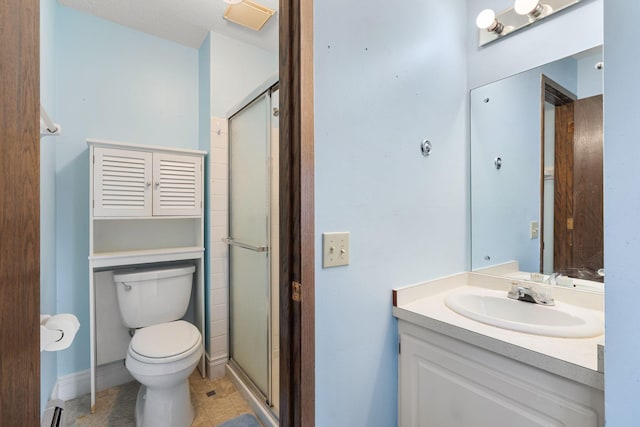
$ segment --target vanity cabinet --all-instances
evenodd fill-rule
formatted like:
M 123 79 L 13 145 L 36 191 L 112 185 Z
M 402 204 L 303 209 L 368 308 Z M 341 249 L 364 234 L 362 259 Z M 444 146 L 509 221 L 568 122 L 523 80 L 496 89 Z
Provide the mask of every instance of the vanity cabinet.
M 142 151 L 98 146 L 93 149 L 93 217 L 128 217 L 163 216 L 197 216 L 202 214 L 202 156 L 162 152 Z
M 403 320 L 399 319 L 399 382 L 398 411 L 400 427 L 428 427 L 455 426 L 460 427 L 533 426 L 604 427 L 604 402 L 603 391 L 560 376 Z
M 205 337 L 204 302 L 204 264 L 203 167 L 204 151 L 168 148 L 99 140 L 88 140 L 90 165 L 90 179 L 89 258 L 91 411 L 95 409 L 96 388 L 106 388 L 118 384 L 119 378 L 125 378 L 128 373 L 121 361 L 126 354 L 130 336 L 120 321 L 112 273 L 119 269 L 176 262 L 192 264 L 196 267 L 192 297 L 188 317 Z M 201 373 L 205 373 L 205 355 L 199 365 Z

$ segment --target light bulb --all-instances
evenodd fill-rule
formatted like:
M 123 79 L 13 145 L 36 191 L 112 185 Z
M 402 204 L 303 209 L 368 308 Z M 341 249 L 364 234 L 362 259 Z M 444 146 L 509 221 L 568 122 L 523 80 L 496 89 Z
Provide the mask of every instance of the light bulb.
M 243 0 L 224 0 L 224 2 L 230 5 L 235 5 L 241 3 L 242 3 Z
M 495 12 L 491 9 L 485 9 L 479 13 L 476 20 L 476 24 L 479 29 L 486 29 L 487 31 L 494 32 L 498 34 L 502 32 L 504 28 L 503 24 L 496 20 Z
M 535 18 L 542 14 L 545 8 L 538 0 L 515 0 L 514 9 L 517 14 L 522 15 L 528 15 Z

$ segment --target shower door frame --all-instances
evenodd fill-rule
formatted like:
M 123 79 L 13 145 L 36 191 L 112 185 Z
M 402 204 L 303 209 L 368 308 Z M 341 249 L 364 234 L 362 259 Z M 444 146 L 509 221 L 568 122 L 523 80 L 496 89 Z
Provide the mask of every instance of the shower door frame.
M 273 362 L 272 317 L 277 314 L 272 312 L 272 272 L 273 265 L 272 242 L 277 236 L 273 235 L 271 227 L 271 219 L 273 212 L 271 188 L 272 172 L 271 163 L 273 136 L 271 120 L 272 101 L 273 93 L 279 90 L 279 83 L 275 77 L 274 82 L 268 86 L 259 88 L 256 95 L 250 95 L 247 101 L 228 117 L 229 131 L 229 150 L 228 154 L 229 176 L 229 209 L 228 213 L 229 235 L 226 241 L 229 245 L 229 363 L 235 368 L 237 373 L 248 387 L 270 407 L 273 402 L 272 392 L 273 388 Z M 231 205 L 232 183 L 232 148 L 233 142 L 231 134 L 231 124 L 233 119 L 243 112 L 251 108 L 265 98 L 268 105 L 264 112 L 266 116 L 266 153 L 265 160 L 267 164 L 265 180 L 267 184 L 265 188 L 267 204 L 268 204 L 267 213 L 268 217 L 265 225 L 267 238 L 266 246 L 256 247 L 246 243 L 235 241 L 235 237 L 231 231 L 232 217 L 233 210 Z M 240 362 L 233 357 L 234 352 L 232 330 L 233 325 L 231 312 L 234 308 L 233 297 L 233 276 L 231 268 L 231 250 L 232 246 L 238 247 L 257 252 L 265 253 L 267 258 L 267 270 L 266 274 L 267 288 L 266 296 L 267 304 L 265 324 L 267 335 L 266 342 L 267 350 L 266 361 L 267 367 L 266 390 L 262 390 L 259 386 L 256 378 L 252 378 Z M 259 244 L 266 242 L 255 242 Z

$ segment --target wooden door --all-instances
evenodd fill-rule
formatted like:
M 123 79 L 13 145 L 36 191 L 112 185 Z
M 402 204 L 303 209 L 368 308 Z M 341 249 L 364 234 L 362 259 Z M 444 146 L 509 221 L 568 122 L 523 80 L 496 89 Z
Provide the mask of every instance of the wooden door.
M 597 270 L 603 267 L 603 113 L 602 95 L 577 100 L 569 104 L 556 107 L 556 136 L 554 214 L 554 271 L 561 272 L 590 279 L 598 279 Z
M 574 220 L 573 239 L 573 263 L 575 267 L 586 269 L 585 273 L 590 275 L 585 278 L 597 279 L 597 270 L 604 267 L 603 250 L 603 99 L 601 95 L 574 101 L 574 169 L 573 176 L 574 180 L 573 203 Z
M 0 305 L 0 424 L 8 426 L 40 426 L 39 297 L 40 267 L 39 190 L 39 2 L 35 0 L 0 0 L 0 38 L 2 45 L 0 52 Z

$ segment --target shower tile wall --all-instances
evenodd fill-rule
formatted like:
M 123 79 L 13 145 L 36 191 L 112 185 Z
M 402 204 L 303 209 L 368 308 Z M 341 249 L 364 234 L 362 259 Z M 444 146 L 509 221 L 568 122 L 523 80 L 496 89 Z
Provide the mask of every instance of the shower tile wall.
M 212 117 L 211 122 L 210 180 L 209 184 L 211 217 L 210 224 L 210 235 L 211 265 L 209 282 L 211 286 L 210 311 L 211 315 L 209 328 L 211 345 L 209 367 L 209 377 L 212 379 L 224 376 L 226 363 L 229 355 L 228 344 L 228 246 L 221 240 L 228 236 L 228 130 L 227 119 Z

